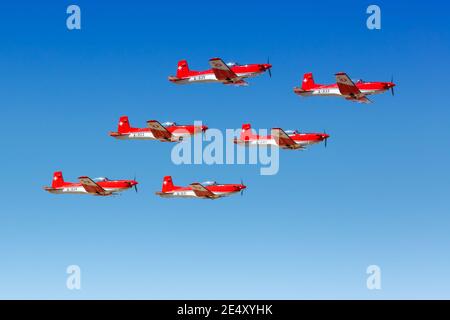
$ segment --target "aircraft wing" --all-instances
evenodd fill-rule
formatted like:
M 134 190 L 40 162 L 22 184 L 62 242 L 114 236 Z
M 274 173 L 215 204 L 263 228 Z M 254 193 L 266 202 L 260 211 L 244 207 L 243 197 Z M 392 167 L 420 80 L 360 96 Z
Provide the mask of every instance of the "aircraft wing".
M 172 141 L 172 134 L 163 126 L 156 120 L 149 120 L 148 122 L 147 120 L 147 125 L 150 129 L 155 138 L 162 141 Z
M 107 191 L 100 186 L 96 183 L 90 178 L 86 176 L 78 177 L 81 184 L 84 188 L 89 194 L 103 195 L 109 195 L 113 193 Z
M 271 134 L 275 140 L 275 141 L 281 148 L 290 149 L 303 149 L 303 147 L 290 138 L 281 128 L 272 128 L 271 133 Z
M 237 80 L 239 81 L 229 82 L 225 82 L 222 84 L 228 85 L 243 86 L 248 86 L 248 83 L 246 81 L 242 80 Z
M 219 197 L 213 193 L 209 190 L 205 188 L 202 184 L 198 183 L 191 183 L 190 186 L 195 194 L 199 197 L 204 198 L 215 199 Z
M 348 97 L 347 99 L 356 101 L 364 103 L 370 103 L 370 100 L 367 98 L 365 96 L 348 76 L 346 73 L 338 73 L 334 76 L 336 76 L 336 82 L 339 90 L 341 94 Z
M 209 60 L 209 63 L 217 79 L 226 81 L 230 83 L 241 85 L 242 84 L 246 82 L 236 75 L 220 58 L 213 58 Z
M 361 95 L 363 96 L 357 98 L 351 97 L 345 98 L 348 100 L 354 101 L 356 102 L 368 104 L 372 103 L 372 101 L 364 95 Z

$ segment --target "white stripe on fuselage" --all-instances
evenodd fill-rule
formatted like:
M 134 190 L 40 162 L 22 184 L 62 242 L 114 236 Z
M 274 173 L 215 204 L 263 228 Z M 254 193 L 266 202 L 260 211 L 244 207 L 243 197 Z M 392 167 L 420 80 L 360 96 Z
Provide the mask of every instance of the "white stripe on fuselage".
M 342 95 L 338 88 L 322 88 L 320 89 L 314 89 L 306 91 L 300 92 L 302 91 L 298 92 L 298 94 L 305 97 L 312 96 L 345 96 L 343 95 Z M 360 90 L 362 94 L 366 95 L 370 95 L 382 93 L 386 91 L 387 90 Z
M 206 197 L 199 197 L 195 194 L 193 190 L 186 190 L 184 191 L 175 191 L 166 193 L 158 194 L 162 197 L 169 198 L 181 197 L 179 198 L 208 198 Z M 216 195 L 220 197 L 224 197 L 229 196 L 238 192 L 238 191 L 234 192 L 212 192 Z
M 123 140 L 156 140 L 156 139 L 153 134 L 149 131 L 145 131 L 141 132 L 137 132 L 125 133 L 115 137 L 116 139 Z
M 274 138 L 271 139 L 262 139 L 246 141 L 238 140 L 238 144 L 249 146 L 267 145 L 273 145 L 278 146 Z M 304 141 L 292 140 L 297 144 L 303 146 L 314 144 L 321 142 L 322 141 Z
M 72 187 L 66 187 L 53 189 L 49 190 L 50 193 L 59 194 L 86 194 L 88 193 L 83 186 L 74 186 Z M 129 188 L 103 188 L 105 191 L 113 193 L 117 192 L 121 192 Z
M 122 140 L 158 140 L 153 134 L 151 131 L 143 131 L 139 132 L 133 132 L 126 134 L 121 135 L 116 137 L 117 139 Z M 189 133 L 177 132 L 175 131 L 171 134 L 175 137 L 181 137 L 179 136 L 187 137 L 191 135 Z M 182 129 L 179 131 L 183 131 Z
M 228 82 L 225 80 L 218 80 L 213 72 L 212 74 L 207 74 L 191 76 L 190 77 L 181 79 L 176 81 L 175 83 L 180 84 L 198 83 L 198 82 L 202 83 L 217 82 Z M 237 73 L 236 75 L 240 78 L 248 78 L 257 76 L 262 73 L 260 72 L 249 72 L 245 73 Z

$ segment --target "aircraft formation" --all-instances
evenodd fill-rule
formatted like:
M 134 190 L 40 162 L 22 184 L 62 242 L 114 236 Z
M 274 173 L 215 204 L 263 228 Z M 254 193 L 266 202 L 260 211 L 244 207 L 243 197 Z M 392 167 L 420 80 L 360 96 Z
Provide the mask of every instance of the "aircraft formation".
M 210 69 L 199 71 L 190 70 L 187 60 L 179 60 L 177 69 L 176 76 L 169 76 L 168 80 L 174 84 L 181 85 L 199 83 L 221 83 L 225 85 L 248 86 L 246 79 L 258 76 L 267 72 L 271 78 L 271 63 L 247 64 L 243 65 L 233 62 L 225 63 L 219 58 L 213 58 L 209 60 Z M 294 87 L 294 93 L 302 97 L 323 96 L 341 97 L 347 100 L 359 103 L 372 103 L 367 96 L 383 93 L 390 90 L 393 96 L 395 84 L 393 79 L 389 82 L 366 82 L 362 80 L 352 81 L 345 72 L 335 73 L 336 83 L 327 85 L 314 83 L 313 73 L 305 73 L 300 87 Z M 197 126 L 193 124 L 181 125 L 174 122 L 167 122 L 161 123 L 156 120 L 148 120 L 145 127 L 140 128 L 132 127 L 127 116 L 122 116 L 119 120 L 116 131 L 108 133 L 112 137 L 119 140 L 156 140 L 160 142 L 178 143 L 195 135 L 204 133 L 209 128 L 205 125 Z M 239 137 L 235 137 L 233 142 L 244 147 L 259 146 L 273 146 L 289 150 L 302 150 L 310 145 L 322 143 L 327 147 L 327 141 L 330 136 L 326 132 L 306 133 L 295 130 L 284 130 L 280 128 L 271 128 L 269 135 L 260 135 L 254 134 L 250 124 L 243 124 Z M 87 176 L 80 176 L 77 182 L 66 182 L 61 171 L 54 172 L 51 186 L 44 187 L 45 191 L 54 194 L 85 194 L 99 196 L 111 196 L 116 195 L 123 191 L 133 188 L 138 191 L 136 178 L 132 179 L 113 180 L 104 177 L 91 179 Z M 246 187 L 243 182 L 232 184 L 220 184 L 214 181 L 194 182 L 184 187 L 174 185 L 171 176 L 164 176 L 161 191 L 154 192 L 158 196 L 165 198 L 188 198 L 217 199 L 236 194 L 242 194 Z

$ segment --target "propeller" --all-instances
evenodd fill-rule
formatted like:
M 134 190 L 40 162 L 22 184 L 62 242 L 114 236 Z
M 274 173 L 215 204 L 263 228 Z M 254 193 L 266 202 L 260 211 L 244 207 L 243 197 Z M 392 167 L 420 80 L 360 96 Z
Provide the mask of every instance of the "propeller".
M 272 77 L 271 68 L 268 69 L 269 77 L 271 78 Z M 270 61 L 268 56 L 267 60 L 267 64 L 270 64 Z
M 241 196 L 243 196 L 244 192 L 244 189 L 241 189 L 240 194 L 241 192 Z M 243 180 L 241 177 L 241 185 L 244 185 Z
M 391 89 L 391 92 L 392 96 L 396 96 L 395 95 L 394 87 L 393 86 L 389 89 Z M 392 74 L 391 78 L 391 82 L 393 85 L 394 82 L 394 78 Z
M 138 193 L 137 184 L 135 184 L 134 187 L 136 193 Z M 135 173 L 133 180 L 134 181 L 136 182 L 136 175 Z
M 328 138 L 327 136 L 324 140 L 324 146 L 326 149 L 327 145 L 327 142 Z M 327 134 L 325 130 L 324 129 L 324 134 Z

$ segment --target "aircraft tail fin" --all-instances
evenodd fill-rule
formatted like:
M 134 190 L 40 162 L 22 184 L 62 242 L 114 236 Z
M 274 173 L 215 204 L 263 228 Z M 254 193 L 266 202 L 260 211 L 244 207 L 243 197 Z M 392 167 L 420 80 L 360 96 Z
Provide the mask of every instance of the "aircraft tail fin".
M 163 180 L 162 189 L 162 191 L 163 193 L 171 191 L 174 189 L 174 185 L 171 176 L 165 176 Z
M 178 62 L 177 75 L 176 73 L 177 78 L 182 78 L 188 76 L 188 75 L 190 72 L 190 71 L 187 60 L 181 60 Z
M 254 136 L 252 132 L 251 125 L 252 124 L 243 124 L 242 127 L 240 135 L 240 139 L 244 141 L 247 140 L 249 140 L 249 138 Z
M 58 172 L 54 172 L 52 183 L 52 188 L 58 188 L 63 186 L 64 185 L 64 181 L 63 176 L 61 171 L 56 171 Z
M 311 73 L 306 73 L 304 75 L 301 88 L 303 89 L 301 90 L 308 90 L 312 89 L 317 86 L 314 81 L 313 74 Z
M 121 117 L 120 117 L 118 125 L 118 130 L 117 128 L 118 133 L 127 133 L 129 132 L 131 127 L 129 121 L 128 116 L 123 116 Z

